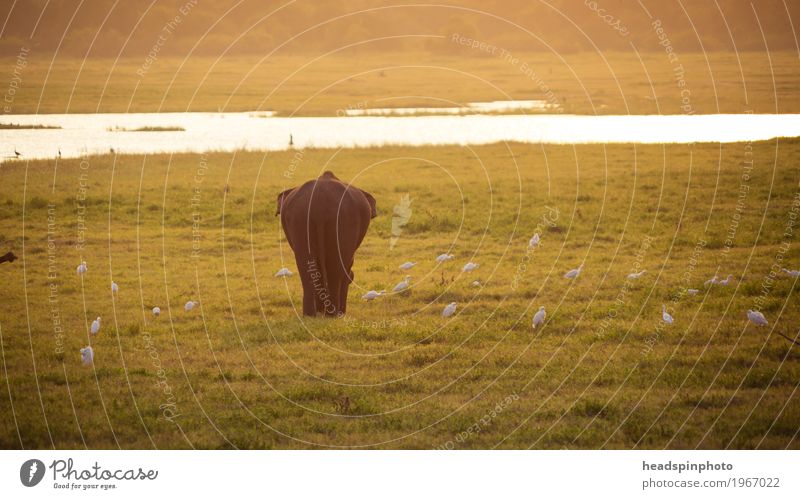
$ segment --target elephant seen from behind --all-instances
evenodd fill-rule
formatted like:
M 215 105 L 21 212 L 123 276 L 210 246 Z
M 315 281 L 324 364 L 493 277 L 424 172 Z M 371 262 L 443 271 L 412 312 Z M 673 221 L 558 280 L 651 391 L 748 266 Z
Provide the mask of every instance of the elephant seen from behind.
M 372 195 L 352 185 L 342 182 L 331 171 L 327 171 L 318 178 L 309 181 L 298 187 L 281 192 L 278 196 L 276 216 L 280 215 L 282 228 L 293 251 L 303 288 L 303 313 L 307 316 L 323 315 L 327 317 L 338 317 L 346 313 L 348 289 L 354 278 L 352 268 L 356 251 L 366 235 L 371 219 L 377 217 L 376 200 Z

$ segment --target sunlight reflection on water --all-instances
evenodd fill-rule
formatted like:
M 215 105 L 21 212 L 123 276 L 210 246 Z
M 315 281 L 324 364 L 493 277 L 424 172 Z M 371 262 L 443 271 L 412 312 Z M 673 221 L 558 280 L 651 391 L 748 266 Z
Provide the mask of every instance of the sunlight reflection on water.
M 245 112 L 241 113 L 163 113 L 32 115 L 4 115 L 0 123 L 24 126 L 43 125 L 61 127 L 54 129 L 0 129 L 0 158 L 15 158 L 15 150 L 25 159 L 56 157 L 60 149 L 62 157 L 77 157 L 87 154 L 119 153 L 140 154 L 248 150 L 284 150 L 289 148 L 290 134 L 295 148 L 348 148 L 390 145 L 475 145 L 507 141 L 530 143 L 674 143 L 751 141 L 800 136 L 800 115 L 779 114 L 703 115 L 647 115 L 597 116 L 547 114 L 510 114 L 500 115 L 472 114 L 396 116 L 280 117 L 267 112 Z M 171 127 L 180 131 L 128 131 L 142 127 Z M 495 110 L 489 102 L 485 108 L 477 107 L 478 111 Z

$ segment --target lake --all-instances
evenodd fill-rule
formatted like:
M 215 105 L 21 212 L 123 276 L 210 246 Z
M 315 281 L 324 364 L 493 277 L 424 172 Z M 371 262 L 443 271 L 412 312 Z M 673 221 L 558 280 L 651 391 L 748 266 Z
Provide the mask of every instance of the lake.
M 390 145 L 475 145 L 507 141 L 530 143 L 586 144 L 591 143 L 673 143 L 758 141 L 776 137 L 800 137 L 800 114 L 685 115 L 639 115 L 597 116 L 550 114 L 485 114 L 498 109 L 489 103 L 473 103 L 454 114 L 447 108 L 440 114 L 431 114 L 430 108 L 415 108 L 412 116 L 405 109 L 392 114 L 384 110 L 329 117 L 282 117 L 269 112 L 209 113 L 166 113 L 27 115 L 3 115 L 0 123 L 7 125 L 60 127 L 51 129 L 0 129 L 0 158 L 14 159 L 16 150 L 22 159 L 53 158 L 61 151 L 62 157 L 77 157 L 87 154 L 119 153 L 140 154 L 248 150 L 284 150 L 290 147 L 290 135 L 295 148 L 351 148 Z M 525 107 L 507 103 L 502 109 L 516 111 Z M 134 131 L 138 129 L 164 130 L 172 131 Z

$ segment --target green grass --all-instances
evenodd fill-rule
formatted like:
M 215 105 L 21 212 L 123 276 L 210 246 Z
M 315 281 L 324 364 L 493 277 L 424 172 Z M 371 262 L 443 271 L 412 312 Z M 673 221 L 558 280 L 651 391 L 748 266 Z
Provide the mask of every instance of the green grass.
M 8 130 L 31 129 L 59 129 L 62 128 L 58 126 L 36 125 L 26 125 L 11 123 L 0 123 L 0 130 Z
M 0 242 L 22 259 L 1 266 L 0 323 L 3 368 L 0 372 L 0 448 L 188 448 L 286 448 L 330 446 L 372 446 L 384 448 L 798 448 L 800 366 L 796 347 L 776 334 L 747 324 L 744 311 L 754 307 L 773 265 L 800 268 L 796 236 L 783 237 L 800 181 L 800 140 L 753 144 L 754 170 L 742 180 L 749 144 L 571 146 L 503 144 L 476 147 L 382 148 L 338 151 L 316 150 L 261 153 L 90 157 L 84 160 L 9 162 L 0 167 Z M 318 175 L 325 168 L 373 193 L 379 211 L 357 256 L 347 320 L 297 317 L 302 292 L 294 262 L 274 213 L 277 192 Z M 772 284 L 761 308 L 776 330 L 794 338 L 800 317 L 795 280 L 780 276 Z M 412 293 L 364 303 L 357 299 L 364 289 L 389 289 L 406 274 L 397 265 L 416 260 Z M 735 275 L 735 283 L 690 297 L 683 294 L 685 273 L 694 288 L 717 272 Z M 409 193 L 413 214 L 391 250 L 393 206 Z M 91 341 L 96 353 L 94 368 L 81 366 L 79 349 L 88 343 L 88 325 L 102 315 L 102 332 Z M 540 304 L 548 307 L 546 327 L 532 331 L 530 319 Z M 458 301 L 460 313 L 450 321 L 439 318 L 445 303 Z M 526 244 L 538 224 L 542 231 L 542 246 L 527 254 Z M 669 304 L 676 324 L 665 328 L 660 323 L 661 303 Z M 638 257 L 648 274 L 626 286 Z M 561 274 L 586 261 L 579 279 L 567 282 Z M 471 275 L 460 275 L 459 268 L 470 259 L 482 265 Z M 284 264 L 296 273 L 286 281 L 272 276 Z M 448 250 L 457 258 L 437 267 L 434 257 Z M 81 282 L 74 269 L 83 257 L 90 269 Z M 742 182 L 749 188 L 740 214 L 736 212 Z M 183 303 L 198 299 L 202 308 L 186 314 Z M 539 225 L 543 215 L 558 213 L 554 226 Z M 115 301 L 108 289 L 113 278 L 121 288 Z M 724 242 L 735 218 L 738 222 L 731 244 Z M 163 310 L 157 320 L 148 311 L 156 304 Z M 284 177 L 290 164 L 297 168 L 292 178 Z
M 145 127 L 131 128 L 127 128 L 119 127 L 109 128 L 108 131 L 133 132 L 162 132 L 181 131 L 185 131 L 185 128 L 178 126 L 143 126 Z

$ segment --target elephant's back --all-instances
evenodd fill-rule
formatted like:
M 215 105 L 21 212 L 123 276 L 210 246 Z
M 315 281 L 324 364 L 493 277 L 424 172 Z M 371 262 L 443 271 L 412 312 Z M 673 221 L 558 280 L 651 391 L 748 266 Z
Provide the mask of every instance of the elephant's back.
M 302 212 L 303 215 L 320 222 L 331 222 L 341 218 L 350 219 L 351 222 L 369 220 L 371 215 L 369 204 L 364 195 L 360 190 L 350 187 L 338 180 L 321 178 L 307 182 L 295 190 L 292 195 L 285 203 L 285 213 L 293 213 Z

